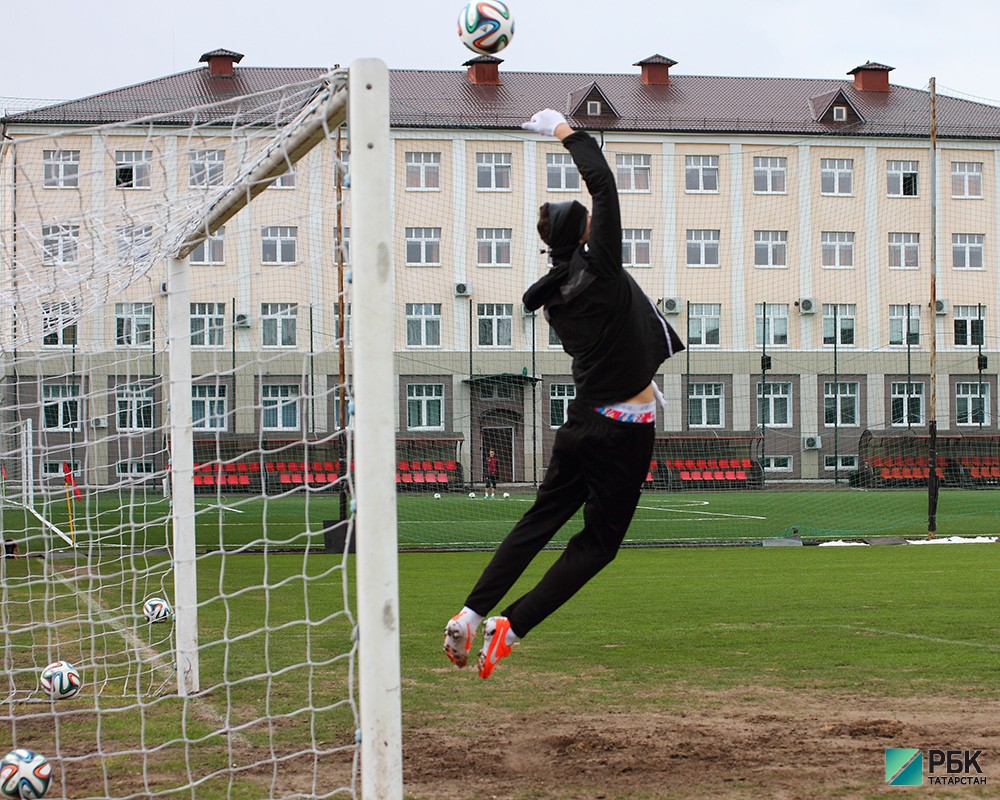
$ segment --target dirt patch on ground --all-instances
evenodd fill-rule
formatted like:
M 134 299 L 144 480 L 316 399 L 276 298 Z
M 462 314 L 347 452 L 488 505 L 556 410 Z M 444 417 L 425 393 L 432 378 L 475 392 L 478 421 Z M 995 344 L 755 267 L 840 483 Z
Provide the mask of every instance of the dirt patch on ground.
M 555 714 L 545 708 L 504 719 L 494 708 L 480 730 L 445 731 L 439 726 L 408 725 L 404 738 L 404 770 L 407 797 L 419 800 L 521 800 L 526 798 L 632 800 L 711 798 L 715 800 L 801 800 L 896 797 L 907 792 L 884 784 L 884 751 L 886 747 L 981 749 L 986 786 L 934 787 L 934 797 L 1000 797 L 1000 701 L 937 696 L 896 700 L 846 695 L 823 690 L 805 694 L 743 687 L 725 692 L 694 692 L 680 703 L 661 710 L 593 715 L 585 709 Z

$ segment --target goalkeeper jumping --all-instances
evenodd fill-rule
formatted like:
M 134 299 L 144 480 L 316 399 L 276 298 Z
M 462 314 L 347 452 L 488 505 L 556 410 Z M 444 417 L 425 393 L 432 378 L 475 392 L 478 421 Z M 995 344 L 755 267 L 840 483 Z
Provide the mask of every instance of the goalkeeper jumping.
M 651 459 L 655 435 L 656 402 L 664 399 L 653 379 L 663 361 L 684 348 L 681 340 L 622 265 L 622 234 L 619 202 L 614 176 L 595 139 L 584 131 L 574 131 L 559 112 L 546 108 L 522 125 L 523 129 L 558 138 L 571 155 L 592 197 L 592 214 L 577 201 L 541 205 L 537 228 L 551 255 L 552 268 L 526 291 L 522 300 L 529 311 L 541 308 L 571 358 L 576 397 L 569 406 L 566 421 L 557 431 L 550 460 L 534 504 L 507 535 L 466 600 L 464 608 L 447 623 L 443 651 L 459 667 L 465 666 L 479 625 L 508 592 L 527 566 L 582 505 L 585 523 L 536 586 L 485 622 L 483 643 L 478 655 L 479 676 L 487 679 L 498 662 L 512 652 L 512 646 L 572 596 L 615 557 L 634 514 Z

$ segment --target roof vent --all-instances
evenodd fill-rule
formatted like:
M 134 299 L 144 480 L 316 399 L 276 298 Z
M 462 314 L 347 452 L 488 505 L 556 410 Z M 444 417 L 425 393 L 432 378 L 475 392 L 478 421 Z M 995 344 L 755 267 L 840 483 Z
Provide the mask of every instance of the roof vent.
M 217 49 L 204 54 L 199 58 L 199 63 L 208 63 L 209 74 L 216 77 L 231 76 L 234 74 L 236 64 L 240 62 L 244 56 L 239 53 L 223 49 Z
M 854 76 L 854 87 L 859 91 L 886 92 L 891 90 L 889 83 L 889 73 L 894 67 L 869 61 L 864 64 L 855 68 L 847 73 Z
M 478 85 L 500 85 L 499 64 L 503 63 L 503 60 L 492 56 L 482 55 L 463 63 L 468 69 L 468 79 L 470 83 Z
M 669 68 L 679 63 L 671 59 L 658 54 L 656 54 L 633 64 L 641 67 L 641 82 L 646 85 L 667 85 L 670 83 L 669 74 Z

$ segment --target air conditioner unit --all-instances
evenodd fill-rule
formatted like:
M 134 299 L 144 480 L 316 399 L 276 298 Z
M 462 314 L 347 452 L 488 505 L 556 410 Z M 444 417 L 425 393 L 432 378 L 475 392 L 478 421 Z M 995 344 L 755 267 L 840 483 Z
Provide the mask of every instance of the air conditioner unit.
M 249 328 L 251 324 L 250 314 L 244 313 L 236 313 L 234 319 L 234 326 L 240 328 Z
M 672 315 L 679 314 L 683 306 L 683 302 L 681 298 L 675 297 L 667 297 L 659 299 L 658 304 L 659 310 L 666 315 Z
M 538 313 L 537 309 L 535 310 L 529 310 L 522 302 L 521 307 L 521 312 L 522 316 L 527 317 L 535 317 Z
M 457 282 L 455 285 L 455 297 L 470 297 L 472 294 L 472 287 L 470 283 L 464 282 Z
M 104 429 L 108 427 L 108 422 L 107 417 L 102 416 L 98 416 L 91 419 L 90 424 L 91 429 Z
M 809 435 L 807 436 L 803 436 L 802 443 L 802 450 L 819 450 L 822 446 L 821 435 Z
M 816 300 L 813 298 L 804 297 L 795 302 L 799 309 L 799 313 L 803 315 L 815 313 L 817 305 Z
M 940 316 L 942 315 L 946 315 L 949 313 L 950 305 L 949 301 L 945 299 L 937 299 L 935 302 L 935 314 Z

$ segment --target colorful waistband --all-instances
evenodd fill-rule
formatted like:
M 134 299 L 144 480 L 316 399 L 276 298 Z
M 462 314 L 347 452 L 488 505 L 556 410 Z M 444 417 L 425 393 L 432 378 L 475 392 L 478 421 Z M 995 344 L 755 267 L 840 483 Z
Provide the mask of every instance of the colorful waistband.
M 655 422 L 655 411 L 656 403 L 654 402 L 639 404 L 619 403 L 611 405 L 593 407 L 596 412 L 610 419 L 620 422 L 644 424 L 650 424 Z

